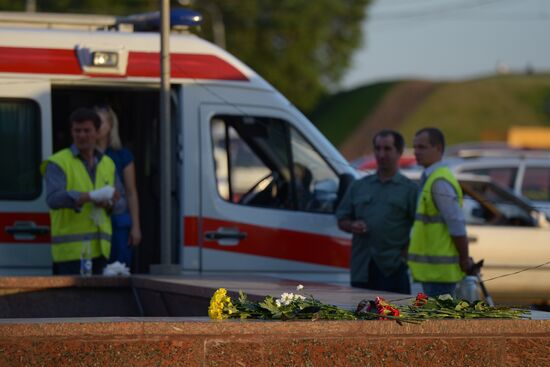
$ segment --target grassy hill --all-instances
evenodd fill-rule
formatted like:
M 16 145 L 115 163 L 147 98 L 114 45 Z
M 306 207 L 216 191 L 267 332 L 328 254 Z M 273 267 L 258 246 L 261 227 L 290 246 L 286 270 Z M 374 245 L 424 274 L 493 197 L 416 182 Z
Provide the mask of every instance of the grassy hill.
M 428 99 L 423 102 L 414 113 L 401 124 L 400 131 L 406 136 L 412 136 L 417 129 L 423 126 L 432 125 L 439 127 L 446 133 L 449 145 L 468 141 L 491 140 L 506 140 L 508 128 L 514 125 L 545 125 L 550 126 L 550 75 L 539 76 L 509 75 L 462 82 L 441 84 Z
M 550 126 L 550 73 L 536 75 L 507 75 L 455 82 L 436 82 L 432 91 L 426 97 L 418 98 L 416 106 L 403 116 L 398 117 L 399 121 L 388 121 L 387 116 L 383 123 L 375 121 L 380 118 L 377 113 L 382 107 L 399 108 L 414 96 L 394 93 L 398 88 L 403 88 L 409 81 L 381 83 L 362 87 L 335 95 L 325 100 L 310 116 L 312 120 L 318 127 L 337 147 L 341 147 L 360 131 L 366 131 L 363 125 L 390 126 L 402 132 L 409 146 L 416 129 L 427 126 L 437 126 L 443 130 L 450 145 L 465 142 L 485 140 L 506 140 L 508 128 L 514 125 Z M 359 141 L 370 141 L 370 136 Z
M 350 134 L 354 131 L 367 115 L 371 113 L 380 102 L 387 91 L 392 89 L 397 83 L 395 82 L 384 82 L 357 88 L 353 90 L 339 93 L 325 99 L 321 102 L 309 117 L 323 134 L 328 137 L 335 146 L 341 145 Z

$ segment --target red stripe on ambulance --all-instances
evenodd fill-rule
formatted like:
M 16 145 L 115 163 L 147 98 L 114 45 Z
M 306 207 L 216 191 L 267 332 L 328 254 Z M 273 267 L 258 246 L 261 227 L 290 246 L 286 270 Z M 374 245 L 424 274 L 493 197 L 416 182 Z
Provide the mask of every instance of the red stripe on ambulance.
M 171 77 L 176 78 L 213 79 L 222 80 L 231 80 L 244 81 L 249 80 L 240 71 L 228 63 L 216 56 L 203 54 L 180 54 L 172 53 L 170 58 L 171 64 Z M 144 77 L 159 77 L 160 73 L 160 61 L 158 53 L 148 52 L 130 52 L 129 57 L 127 71 L 127 76 Z
M 160 78 L 160 64 L 159 53 L 153 52 L 129 52 L 126 75 L 116 75 L 86 74 L 81 68 L 75 50 L 36 48 L 8 47 L 0 47 L 0 72 L 11 73 L 78 75 L 84 75 L 94 78 L 145 77 Z M 176 78 L 223 80 L 242 81 L 249 80 L 243 73 L 227 62 L 217 56 L 206 54 L 195 54 L 171 53 L 171 77 Z
M 76 75 L 83 74 L 74 50 L 36 48 L 7 47 L 0 47 L 0 72 L 24 73 L 41 74 L 57 74 Z
M 282 229 L 214 219 L 204 218 L 202 232 L 216 231 L 220 227 L 238 228 L 239 232 L 246 232 L 247 237 L 234 246 L 221 246 L 215 241 L 203 240 L 203 248 L 253 255 L 269 257 L 276 259 L 289 260 L 345 268 L 349 268 L 351 243 L 349 239 Z M 198 220 L 194 217 L 186 217 L 184 221 L 185 227 L 185 246 L 198 246 Z

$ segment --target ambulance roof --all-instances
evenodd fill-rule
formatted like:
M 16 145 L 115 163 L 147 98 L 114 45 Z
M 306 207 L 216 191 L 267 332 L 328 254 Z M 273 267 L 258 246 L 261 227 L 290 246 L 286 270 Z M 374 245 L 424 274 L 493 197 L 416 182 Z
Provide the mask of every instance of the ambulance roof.
M 113 29 L 98 30 L 82 29 L 82 25 L 87 24 L 84 20 L 71 29 L 42 29 L 2 20 L 7 12 L 0 12 L 0 75 L 11 74 L 28 74 L 48 76 L 53 75 L 57 78 L 87 77 L 92 78 L 122 78 L 149 81 L 160 79 L 160 35 L 156 32 L 130 32 Z M 188 32 L 170 34 L 171 75 L 174 82 L 190 80 L 206 82 L 210 81 L 236 83 L 262 88 L 273 89 L 270 85 L 242 62 L 221 48 Z M 93 57 L 104 53 L 115 54 L 114 60 L 119 64 L 114 72 L 108 68 L 86 67 Z M 109 17 L 93 16 L 86 17 L 90 23 L 112 22 Z M 55 16 L 44 16 L 44 20 L 55 21 Z M 76 16 L 74 23 L 79 23 Z

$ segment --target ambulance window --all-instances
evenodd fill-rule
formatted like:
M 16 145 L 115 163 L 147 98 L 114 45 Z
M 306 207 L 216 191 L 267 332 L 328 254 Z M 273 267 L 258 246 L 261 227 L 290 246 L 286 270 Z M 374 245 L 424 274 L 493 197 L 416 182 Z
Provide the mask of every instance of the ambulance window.
M 339 178 L 333 169 L 328 165 L 326 161 L 312 145 L 296 130 L 292 127 L 291 132 L 292 155 L 295 174 L 297 208 L 300 210 L 325 213 L 330 213 L 334 212 L 334 204 L 336 201 L 339 182 Z
M 41 143 L 40 138 L 40 118 L 38 105 L 34 101 L 18 99 L 0 99 L 0 171 L 2 175 L 0 182 L 0 199 L 21 200 L 30 200 L 35 198 L 40 194 L 41 186 L 41 180 L 39 170 Z
M 212 134 L 214 162 L 218 193 L 225 200 L 236 204 L 272 208 L 332 213 L 338 185 L 338 177 L 313 147 L 293 128 L 285 121 L 279 119 L 233 116 L 218 116 L 212 120 L 211 130 Z
M 282 122 L 268 119 L 251 119 L 227 116 L 213 119 L 212 124 L 213 153 L 215 165 L 218 193 L 223 199 L 238 204 L 256 206 L 285 208 L 284 193 L 277 190 L 282 183 L 281 172 L 287 171 L 288 163 L 285 133 Z

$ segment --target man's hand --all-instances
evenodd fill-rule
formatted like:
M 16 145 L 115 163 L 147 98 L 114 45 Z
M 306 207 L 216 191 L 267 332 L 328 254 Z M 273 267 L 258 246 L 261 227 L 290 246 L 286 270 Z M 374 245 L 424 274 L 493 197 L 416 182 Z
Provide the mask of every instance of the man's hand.
M 93 203 L 98 207 L 103 208 L 108 211 L 110 211 L 114 205 L 113 200 L 103 200 L 105 201 L 95 202 Z
M 115 189 L 111 186 L 107 185 L 99 189 L 89 192 L 90 199 L 95 203 L 98 204 L 110 201 L 113 197 L 115 193 Z
M 366 223 L 362 220 L 343 219 L 338 221 L 338 225 L 340 229 L 347 232 L 355 234 L 364 234 L 366 233 L 368 229 Z
M 355 234 L 362 234 L 366 233 L 368 229 L 366 224 L 364 221 L 360 220 L 354 220 L 356 221 L 352 221 L 350 228 L 351 228 L 351 232 Z
M 462 258 L 461 256 L 460 261 L 460 266 L 462 271 L 467 275 L 473 275 L 475 274 L 470 274 L 474 266 L 474 262 L 472 257 L 466 257 Z
M 90 202 L 94 203 L 96 206 L 104 208 L 110 210 L 113 206 L 120 198 L 121 194 L 111 186 L 104 186 L 106 187 L 89 192 L 85 192 L 81 193 L 76 202 L 77 206 L 80 207 L 85 203 Z
M 469 256 L 468 241 L 467 236 L 451 236 L 451 237 L 459 255 L 459 265 L 462 271 L 467 274 L 470 269 L 473 265 L 473 259 Z

